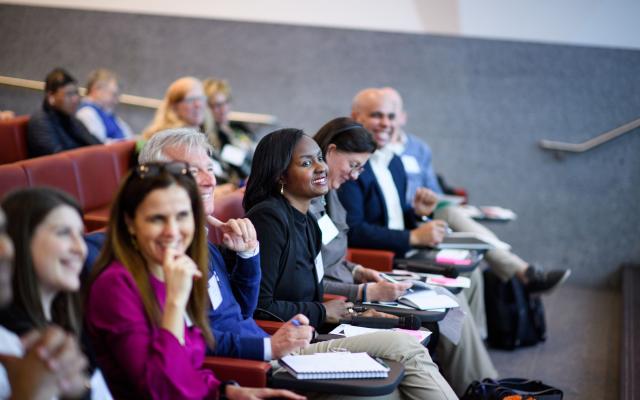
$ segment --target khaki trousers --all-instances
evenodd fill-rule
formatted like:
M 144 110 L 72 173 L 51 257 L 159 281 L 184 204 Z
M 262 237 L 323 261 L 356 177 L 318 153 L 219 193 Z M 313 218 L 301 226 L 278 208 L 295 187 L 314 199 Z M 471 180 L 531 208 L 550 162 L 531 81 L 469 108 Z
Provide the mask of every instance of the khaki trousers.
M 439 371 L 438 366 L 434 363 L 425 347 L 421 345 L 413 338 L 401 333 L 390 331 L 385 331 L 365 335 L 316 343 L 312 344 L 301 350 L 299 354 L 309 354 L 329 352 L 333 349 L 345 349 L 351 352 L 366 352 L 371 356 L 403 363 L 405 369 L 404 376 L 397 389 L 392 393 L 386 396 L 371 397 L 371 399 L 409 399 L 414 400 L 437 399 L 457 399 L 456 395 Z M 320 394 L 307 394 L 308 397 L 316 399 L 351 399 L 356 397 L 347 396 Z

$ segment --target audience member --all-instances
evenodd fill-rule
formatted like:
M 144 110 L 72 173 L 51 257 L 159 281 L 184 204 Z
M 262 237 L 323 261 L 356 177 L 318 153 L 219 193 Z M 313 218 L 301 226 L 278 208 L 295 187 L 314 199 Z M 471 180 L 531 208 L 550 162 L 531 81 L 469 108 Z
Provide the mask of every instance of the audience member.
M 388 145 L 391 150 L 402 159 L 407 179 L 407 201 L 413 197 L 418 188 L 424 187 L 436 194 L 443 194 L 437 180 L 432 163 L 431 150 L 424 141 L 413 135 L 406 133 L 403 128 L 406 123 L 407 117 L 400 94 L 394 88 L 383 88 L 382 93 L 390 98 L 394 105 L 395 118 L 389 120 L 393 130 L 392 140 Z M 494 249 L 487 252 L 485 257 L 491 268 L 497 275 L 505 281 L 515 276 L 525 285 L 530 293 L 548 292 L 561 284 L 570 274 L 570 270 L 565 269 L 546 271 L 537 268 L 510 251 L 501 249 Z M 488 237 L 497 238 L 493 232 L 467 215 L 457 206 L 438 207 L 434 211 L 434 219 L 446 221 L 454 231 L 469 232 L 474 232 Z
M 204 121 L 205 109 L 205 97 L 202 83 L 195 77 L 183 77 L 173 82 L 166 91 L 164 98 L 156 113 L 152 122 L 143 132 L 143 138 L 148 140 L 159 131 L 176 128 L 193 128 L 199 130 Z M 221 160 L 217 152 L 212 152 L 214 172 L 219 181 L 226 183 L 216 188 L 216 192 L 220 197 L 236 189 L 230 166 Z
M 240 148 L 247 152 L 251 152 L 254 146 L 253 137 L 253 133 L 245 123 L 229 120 L 230 105 L 232 100 L 231 87 L 227 81 L 210 78 L 203 81 L 204 90 L 207 100 L 207 105 L 210 112 L 206 114 L 204 126 L 204 130 L 214 148 L 221 149 L 226 145 L 230 144 Z
M 74 115 L 78 107 L 80 99 L 77 86 L 77 81 L 66 71 L 60 68 L 56 68 L 47 75 L 45 85 L 45 97 L 41 109 L 35 112 L 31 117 L 28 124 L 27 135 L 28 152 L 30 157 L 41 156 L 88 145 L 100 144 L 99 140 L 89 133 L 85 127 Z
M 63 286 L 73 285 L 73 273 L 69 276 L 66 272 L 67 267 L 73 269 L 75 261 L 65 248 L 74 232 L 67 232 L 68 225 L 60 224 L 60 213 L 72 218 L 75 211 L 67 203 L 67 196 L 50 189 L 30 189 L 12 194 L 4 201 L 3 206 L 11 214 L 11 219 L 6 223 L 4 213 L 0 210 L 0 329 L 0 398 L 37 398 L 48 399 L 60 396 L 77 397 L 88 389 L 88 380 L 84 372 L 87 362 L 73 336 L 54 325 L 50 325 L 51 321 L 71 327 L 79 320 L 70 295 L 58 293 Z M 17 265 L 15 277 L 10 278 L 14 253 L 11 237 L 16 244 L 15 252 Z M 16 334 L 22 334 L 22 341 Z M 80 248 L 84 244 L 80 238 Z
M 299 313 L 305 314 L 313 326 L 319 326 L 326 321 L 335 322 L 349 315 L 350 304 L 339 299 L 322 303 L 323 292 L 322 283 L 323 273 L 322 258 L 320 254 L 321 232 L 314 218 L 308 213 L 311 200 L 325 194 L 328 189 L 327 168 L 318 145 L 301 131 L 296 129 L 283 129 L 269 134 L 260 141 L 256 149 L 253 166 L 243 202 L 248 217 L 253 223 L 259 238 L 266 238 L 261 243 L 261 263 L 262 275 L 258 307 L 283 320 Z M 439 398 L 457 398 L 438 370 L 425 348 L 413 339 L 403 334 L 388 331 L 373 334 L 320 343 L 319 347 L 326 350 L 336 346 L 352 351 L 363 351 L 372 355 L 404 362 L 405 376 L 398 389 L 403 396 L 414 399 Z
M 103 143 L 118 140 L 127 139 L 133 136 L 131 129 L 128 124 L 115 114 L 115 109 L 119 101 L 119 86 L 118 79 L 114 72 L 101 68 L 90 73 L 87 85 L 87 93 L 80 106 L 75 116 L 83 123 L 90 133 Z
M 230 168 L 229 174 L 233 182 L 239 183 L 249 175 L 254 144 L 252 140 L 252 134 L 247 125 L 243 123 L 229 120 L 229 116 L 231 97 L 231 87 L 226 81 L 209 78 L 205 80 L 203 84 L 208 106 L 203 126 L 203 130 L 221 158 Z
M 376 144 L 367 130 L 350 118 L 336 118 L 325 124 L 314 137 L 320 148 L 329 168 L 328 177 L 329 191 L 325 196 L 312 200 L 310 211 L 323 229 L 322 257 L 325 273 L 323 284 L 325 292 L 347 296 L 350 301 L 393 301 L 406 292 L 412 283 L 392 283 L 381 279 L 379 272 L 345 260 L 348 227 L 346 221 L 346 212 L 339 199 L 336 190 L 345 182 L 357 179 L 365 164 L 376 148 Z M 442 372 L 458 395 L 462 395 L 471 382 L 485 378 L 497 378 L 497 373 L 486 350 L 474 321 L 469 314 L 469 308 L 466 297 L 462 292 L 456 296 L 459 305 L 464 312 L 459 340 L 452 340 L 443 334 L 439 338 L 437 348 Z M 333 229 L 326 227 L 333 224 Z M 334 233 L 325 239 L 330 232 Z
M 157 110 L 153 120 L 150 125 L 146 127 L 142 134 L 145 139 L 149 139 L 155 134 L 160 131 L 173 128 L 188 127 L 198 128 L 203 124 L 205 108 L 205 100 L 204 90 L 201 82 L 197 78 L 191 77 L 182 77 L 172 83 L 167 90 L 161 104 Z
M 215 342 L 206 318 L 206 281 L 207 255 L 202 198 L 186 163 L 143 163 L 126 176 L 115 200 L 108 226 L 106 242 L 92 273 L 86 303 L 86 323 L 97 352 L 97 359 L 104 372 L 111 390 L 116 398 L 136 396 L 147 398 L 180 398 L 197 399 L 224 396 L 230 399 L 283 397 L 293 399 L 304 398 L 288 391 L 268 389 L 253 389 L 221 384 L 211 371 L 202 368 L 206 345 L 215 348 Z M 248 249 L 255 238 L 244 236 L 243 240 Z M 110 293 L 118 298 L 117 303 L 103 294 Z

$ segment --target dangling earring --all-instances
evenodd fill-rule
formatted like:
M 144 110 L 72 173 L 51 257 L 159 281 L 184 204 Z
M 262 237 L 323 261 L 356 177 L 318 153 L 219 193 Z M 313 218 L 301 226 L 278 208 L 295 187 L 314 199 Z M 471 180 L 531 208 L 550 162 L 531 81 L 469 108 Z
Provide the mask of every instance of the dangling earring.
M 284 193 L 284 185 L 282 182 L 281 185 L 280 194 L 283 195 Z

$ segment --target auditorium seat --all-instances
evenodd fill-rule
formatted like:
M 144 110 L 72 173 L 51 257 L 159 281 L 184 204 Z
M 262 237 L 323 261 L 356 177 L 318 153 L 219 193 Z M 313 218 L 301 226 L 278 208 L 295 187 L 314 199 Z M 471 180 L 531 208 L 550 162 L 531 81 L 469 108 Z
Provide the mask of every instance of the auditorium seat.
M 237 381 L 241 386 L 250 387 L 266 387 L 269 375 L 271 371 L 271 366 L 269 362 L 231 358 L 227 357 L 209 356 L 205 358 L 203 366 L 213 371 L 218 379 L 222 381 L 231 380 Z
M 26 134 L 27 136 L 27 125 L 29 120 L 29 116 L 20 116 L 4 121 L 0 121 L 0 164 L 5 164 L 27 159 L 28 156 Z
M 77 199 L 83 211 L 86 231 L 90 232 L 105 227 L 108 220 L 110 204 L 119 186 L 120 180 L 128 170 L 134 155 L 135 141 L 125 141 L 113 144 L 90 146 L 8 164 L 0 165 L 0 195 L 19 188 L 41 186 L 49 186 L 65 191 Z
M 27 177 L 26 172 L 22 166 L 17 164 L 8 164 L 0 166 L 0 198 L 4 197 L 8 193 L 18 188 L 27 187 L 30 185 Z

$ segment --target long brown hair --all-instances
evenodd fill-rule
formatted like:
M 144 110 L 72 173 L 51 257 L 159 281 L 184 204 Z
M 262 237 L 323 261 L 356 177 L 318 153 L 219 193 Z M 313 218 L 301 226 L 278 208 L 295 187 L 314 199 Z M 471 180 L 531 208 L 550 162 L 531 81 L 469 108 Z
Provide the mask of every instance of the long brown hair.
M 34 328 L 41 329 L 51 322 L 46 319 L 39 287 L 39 282 L 34 265 L 31 244 L 35 231 L 51 212 L 58 207 L 65 205 L 75 209 L 82 218 L 82 212 L 76 200 L 68 194 L 53 188 L 42 187 L 24 189 L 11 193 L 3 200 L 2 205 L 7 217 L 7 232 L 13 241 L 15 249 L 14 270 L 12 281 L 14 296 L 14 304 L 25 312 Z M 79 292 L 69 292 L 61 291 L 54 297 L 51 307 L 51 320 L 66 330 L 79 335 L 81 325 Z
M 188 165 L 181 163 L 147 163 L 139 166 L 125 177 L 113 202 L 104 246 L 94 265 L 88 285 L 89 290 L 101 272 L 115 260 L 120 261 L 133 277 L 141 296 L 145 312 L 151 324 L 159 326 L 162 313 L 149 280 L 149 272 L 142 254 L 137 250 L 134 237 L 130 233 L 126 222 L 127 218 L 133 220 L 139 206 L 153 190 L 166 188 L 175 185 L 183 188 L 189 195 L 195 223 L 194 239 L 187 249 L 186 254 L 193 260 L 204 277 L 208 276 L 208 251 L 204 226 L 205 217 L 196 182 L 189 172 Z M 194 280 L 186 310 L 190 319 L 202 332 L 208 346 L 214 349 L 215 343 L 206 314 L 209 303 L 207 294 L 206 279 Z M 183 164 L 182 172 L 177 172 L 169 167 Z

